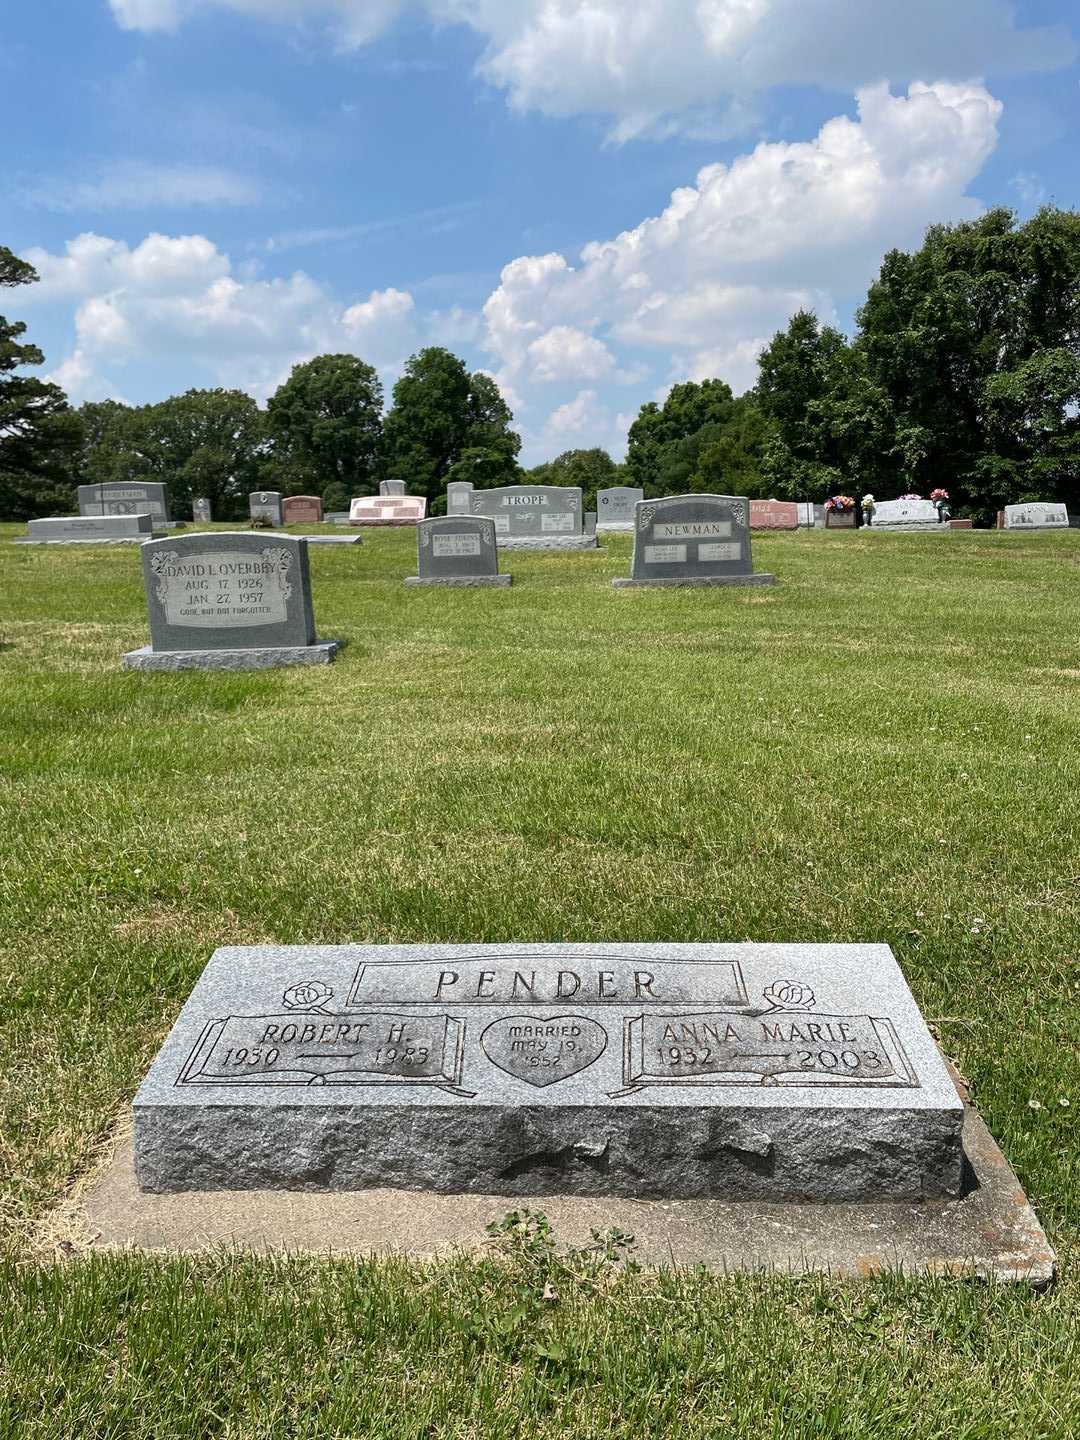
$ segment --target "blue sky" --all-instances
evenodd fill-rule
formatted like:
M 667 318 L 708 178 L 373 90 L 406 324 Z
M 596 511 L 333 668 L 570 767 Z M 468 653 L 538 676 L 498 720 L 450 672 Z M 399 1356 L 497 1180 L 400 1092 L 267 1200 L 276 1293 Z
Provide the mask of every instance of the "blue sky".
M 800 304 L 846 327 L 886 247 L 916 245 L 925 226 L 1005 203 L 1027 216 L 1043 201 L 1079 204 L 1076 160 L 1080 94 L 1075 7 L 1071 0 L 905 0 L 468 0 L 7 0 L 0 44 L 0 87 L 10 128 L 0 199 L 0 241 L 36 263 L 43 283 L 6 300 L 47 352 L 47 370 L 77 401 L 115 396 L 137 404 L 197 385 L 237 385 L 264 400 L 296 362 L 326 350 L 351 350 L 378 366 L 388 392 L 406 357 L 425 343 L 445 343 L 504 385 L 531 464 L 573 446 L 601 444 L 621 454 L 629 418 L 678 379 L 722 375 L 739 391 L 754 382 L 756 351 Z

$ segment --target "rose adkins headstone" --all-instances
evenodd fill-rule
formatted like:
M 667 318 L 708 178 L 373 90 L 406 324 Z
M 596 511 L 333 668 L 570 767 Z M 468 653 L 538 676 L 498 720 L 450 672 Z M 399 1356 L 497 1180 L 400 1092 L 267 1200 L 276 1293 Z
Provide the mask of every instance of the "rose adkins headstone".
M 316 641 L 306 539 L 245 531 L 204 533 L 149 542 L 141 549 L 152 644 L 124 655 L 124 667 L 143 670 L 217 669 L 238 670 L 290 665 L 331 663 L 339 643 Z
M 317 496 L 303 495 L 286 497 L 282 502 L 282 515 L 284 524 L 316 524 L 323 522 L 323 500 Z
M 15 537 L 14 544 L 141 544 L 163 533 L 159 530 L 153 530 L 151 516 L 147 514 L 130 515 L 82 516 L 57 517 L 29 520 L 26 537 Z
M 209 524 L 212 520 L 211 501 L 207 498 L 195 498 L 192 503 L 193 509 L 193 519 L 196 523 Z
M 143 481 L 80 485 L 77 490 L 80 516 L 116 516 L 149 514 L 155 528 L 172 527 L 167 487 L 164 483 Z
M 279 527 L 283 524 L 282 513 L 282 496 L 280 492 L 270 492 L 262 491 L 250 493 L 249 498 L 249 515 L 251 520 L 261 519 L 267 521 L 274 527 Z
M 471 514 L 472 510 L 471 501 L 474 489 L 472 482 L 459 481 L 448 483 L 447 488 L 447 503 L 446 510 L 448 515 L 463 515 Z
M 596 549 L 596 535 L 585 535 L 583 529 L 582 490 L 577 487 L 545 486 L 511 486 L 472 492 L 472 513 L 486 515 L 494 519 L 498 547 L 511 550 L 548 549 Z
M 512 576 L 498 573 L 498 559 L 494 523 L 490 518 L 478 516 L 449 516 L 422 520 L 417 528 L 418 575 L 406 579 L 404 583 L 411 586 L 505 587 L 511 584 Z
M 615 587 L 648 586 L 762 585 L 776 583 L 773 574 L 753 573 L 747 498 L 741 497 L 697 494 L 638 502 L 636 509 L 634 552 L 631 578 L 613 580 Z
M 1026 504 L 1006 505 L 1004 512 L 1004 528 L 1010 530 L 1028 530 L 1069 528 L 1068 510 L 1065 504 L 1041 502 L 1034 502 Z
M 615 486 L 597 491 L 597 530 L 601 533 L 605 531 L 632 533 L 634 528 L 634 509 L 637 503 L 644 499 L 644 491 L 641 487 Z
M 134 1100 L 136 1173 L 143 1189 L 154 1191 L 255 1188 L 336 1190 L 388 1187 L 528 1195 L 546 1193 L 817 1201 L 921 1201 L 961 1190 L 963 1105 L 891 952 L 886 945 L 626 945 L 263 946 L 220 949 L 213 955 Z

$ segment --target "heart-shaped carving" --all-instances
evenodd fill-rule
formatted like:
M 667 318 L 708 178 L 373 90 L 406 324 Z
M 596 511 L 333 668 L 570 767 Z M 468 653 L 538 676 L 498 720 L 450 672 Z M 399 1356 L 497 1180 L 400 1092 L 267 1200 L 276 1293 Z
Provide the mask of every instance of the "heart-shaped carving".
M 494 1020 L 481 1035 L 481 1047 L 492 1063 L 511 1076 L 538 1087 L 545 1087 L 584 1071 L 600 1057 L 608 1042 L 607 1032 L 602 1025 L 586 1017 L 574 1015 L 549 1016 L 517 1015 Z

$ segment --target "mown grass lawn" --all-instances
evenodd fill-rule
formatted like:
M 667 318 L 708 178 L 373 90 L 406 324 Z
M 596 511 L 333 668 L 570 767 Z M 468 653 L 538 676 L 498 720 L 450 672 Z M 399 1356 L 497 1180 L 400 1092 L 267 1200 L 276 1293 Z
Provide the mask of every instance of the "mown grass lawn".
M 123 673 L 119 655 L 148 640 L 137 550 L 12 547 L 0 526 L 0 1054 L 0 1214 L 7 1237 L 0 1280 L 0 1436 L 381 1436 L 763 1436 L 1066 1437 L 1080 1432 L 1078 1059 L 1080 978 L 1080 534 L 902 536 L 802 533 L 755 540 L 755 563 L 783 581 L 765 592 L 614 591 L 609 579 L 629 571 L 629 539 L 606 540 L 601 554 L 504 556 L 516 579 L 510 592 L 406 590 L 415 541 L 409 532 L 369 533 L 363 547 L 311 552 L 319 636 L 349 642 L 334 667 L 240 675 Z M 221 943 L 526 940 L 873 940 L 891 943 L 917 996 L 1034 1201 L 1062 1258 L 1062 1282 L 1047 1296 L 956 1281 L 835 1281 L 558 1273 L 559 1304 L 542 1304 L 546 1260 L 364 1265 L 307 1258 L 41 1259 L 29 1244 L 42 1219 L 97 1156 L 212 949 Z

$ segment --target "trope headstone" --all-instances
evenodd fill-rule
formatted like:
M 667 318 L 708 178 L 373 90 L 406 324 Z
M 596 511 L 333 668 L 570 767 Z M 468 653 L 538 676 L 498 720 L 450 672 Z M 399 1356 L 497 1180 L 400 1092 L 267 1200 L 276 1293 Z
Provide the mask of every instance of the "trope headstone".
M 794 502 L 752 499 L 750 503 L 750 529 L 782 530 L 795 529 L 800 525 L 799 506 Z
M 306 540 L 302 537 L 219 531 L 151 541 L 142 546 L 143 573 L 150 621 L 151 645 L 124 655 L 124 667 L 143 670 L 218 669 L 238 670 L 287 665 L 330 663 L 339 644 L 316 641 Z
M 472 507 L 471 500 L 474 489 L 472 482 L 464 481 L 457 481 L 447 484 L 447 502 L 446 511 L 447 515 L 463 515 L 472 513 Z
M 930 499 L 916 498 L 876 502 L 871 530 L 903 531 L 909 530 L 949 532 L 949 526 L 940 520 L 936 507 Z
M 426 497 L 416 496 L 374 496 L 356 498 L 351 501 L 349 523 L 353 525 L 378 526 L 394 526 L 415 525 L 425 517 L 427 502 Z
M 163 533 L 153 529 L 150 514 L 123 515 L 54 517 L 27 521 L 27 536 L 15 538 L 14 544 L 74 544 L 143 543 Z
M 348 1190 L 383 1187 L 528 1195 L 547 1193 L 815 1201 L 923 1201 L 960 1193 L 964 1107 L 889 947 L 881 944 L 595 944 L 224 947 L 213 954 L 134 1100 L 135 1168 L 142 1189 L 157 1192 L 216 1189 Z
M 316 524 L 323 522 L 323 500 L 317 496 L 291 496 L 284 499 L 281 507 L 284 524 Z
M 583 531 L 582 490 L 576 487 L 521 485 L 474 491 L 472 497 L 472 512 L 492 517 L 495 523 L 498 546 L 507 549 L 573 549 L 596 548 L 596 536 L 586 536 Z
M 194 498 L 192 502 L 193 512 L 193 519 L 195 523 L 208 524 L 212 522 L 212 514 L 211 503 L 208 498 Z
M 406 492 L 406 486 L 404 481 L 400 479 L 387 479 L 379 482 L 379 495 L 384 497 L 399 496 L 404 496 Z
M 1066 504 L 1039 502 L 1026 504 L 1006 505 L 1004 512 L 1004 528 L 1008 530 L 1027 530 L 1068 528 L 1070 523 Z
M 693 494 L 639 502 L 636 508 L 634 551 L 631 578 L 612 581 L 615 587 L 647 585 L 764 585 L 776 582 L 772 574 L 752 572 L 748 501 L 745 497 Z
M 252 492 L 249 496 L 249 516 L 252 521 L 261 520 L 276 528 L 283 524 L 282 513 L 282 496 L 280 492 Z
M 494 522 L 487 516 L 447 516 L 422 520 L 417 527 L 417 576 L 405 578 L 405 584 L 411 586 L 505 587 L 511 584 L 512 576 L 498 573 L 498 559 Z
M 116 516 L 149 514 L 155 527 L 164 528 L 171 525 L 168 491 L 164 483 L 144 481 L 125 481 L 100 484 L 86 484 L 78 486 L 77 493 L 80 516 Z
M 597 531 L 602 532 L 607 531 L 632 533 L 634 528 L 634 508 L 638 502 L 644 499 L 644 491 L 641 487 L 615 486 L 599 490 L 597 494 Z

